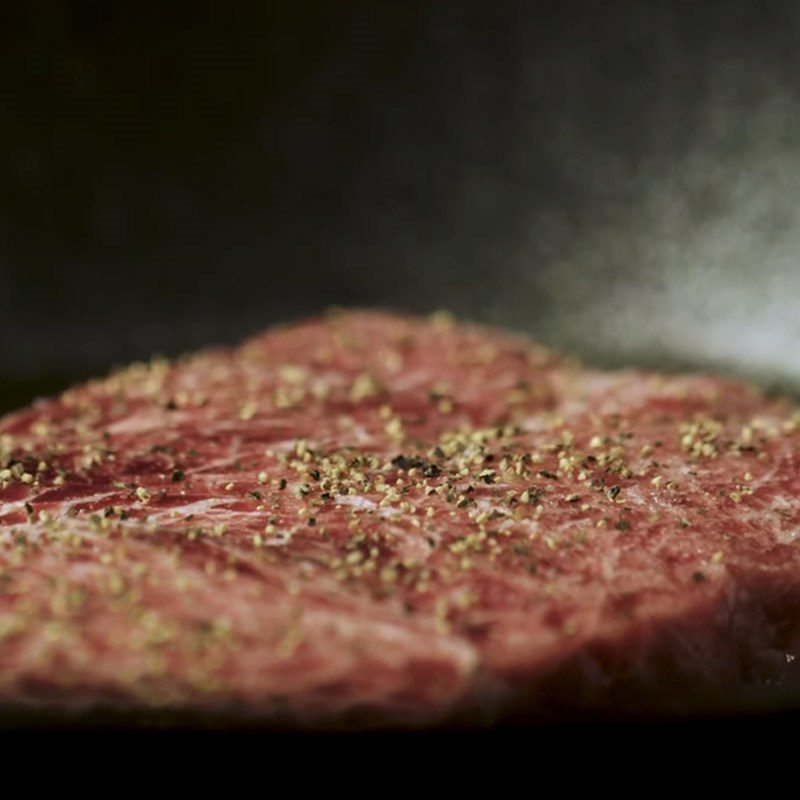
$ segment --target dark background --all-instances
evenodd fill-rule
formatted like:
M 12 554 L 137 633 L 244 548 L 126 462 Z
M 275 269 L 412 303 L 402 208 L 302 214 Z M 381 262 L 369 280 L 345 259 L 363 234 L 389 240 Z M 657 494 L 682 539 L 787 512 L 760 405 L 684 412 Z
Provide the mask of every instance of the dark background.
M 800 385 L 800 2 L 360 2 L 310 3 L 20 3 L 0 11 L 0 374 L 6 407 L 125 360 L 233 341 L 273 323 L 308 315 L 331 305 L 377 305 L 419 311 L 448 307 L 465 316 L 524 330 L 599 363 L 707 367 L 750 374 L 768 383 Z

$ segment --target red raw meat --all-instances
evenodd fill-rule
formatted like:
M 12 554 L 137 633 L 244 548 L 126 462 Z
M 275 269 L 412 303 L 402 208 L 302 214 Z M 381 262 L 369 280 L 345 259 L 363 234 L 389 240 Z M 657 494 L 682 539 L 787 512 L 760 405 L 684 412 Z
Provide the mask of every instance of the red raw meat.
M 0 420 L 0 703 L 17 709 L 179 711 L 301 725 L 417 724 L 449 720 L 483 721 L 500 715 L 736 709 L 797 696 L 800 678 L 793 662 L 800 631 L 800 415 L 789 402 L 767 399 L 748 385 L 718 377 L 589 371 L 523 338 L 438 318 L 424 319 L 358 311 L 271 330 L 237 348 L 133 366 Z

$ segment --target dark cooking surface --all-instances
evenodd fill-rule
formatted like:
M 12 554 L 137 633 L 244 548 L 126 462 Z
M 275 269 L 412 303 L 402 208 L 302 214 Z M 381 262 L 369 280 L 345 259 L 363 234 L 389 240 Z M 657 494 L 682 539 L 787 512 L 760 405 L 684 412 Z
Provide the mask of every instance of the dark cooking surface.
M 665 742 L 672 746 L 713 741 L 716 745 L 740 741 L 741 736 L 765 735 L 772 736 L 783 731 L 793 731 L 800 720 L 800 710 L 776 710 L 749 714 L 664 718 L 655 717 L 635 719 L 613 718 L 578 719 L 531 723 L 518 719 L 481 728 L 467 727 L 449 727 L 398 732 L 390 731 L 348 732 L 342 739 L 349 744 L 381 744 L 420 736 L 432 744 L 452 738 L 466 742 L 471 739 L 490 744 L 526 743 L 569 748 L 592 747 L 601 752 L 620 745 L 634 748 Z M 208 731 L 256 733 L 277 745 L 293 747 L 302 742 L 312 743 L 322 747 L 335 746 L 336 730 L 308 732 L 263 727 L 253 723 L 243 724 L 241 719 L 233 717 L 211 717 L 195 714 L 163 713 L 155 712 L 149 714 L 101 711 L 81 715 L 0 708 L 0 736 L 13 731 L 149 731 L 182 732 Z

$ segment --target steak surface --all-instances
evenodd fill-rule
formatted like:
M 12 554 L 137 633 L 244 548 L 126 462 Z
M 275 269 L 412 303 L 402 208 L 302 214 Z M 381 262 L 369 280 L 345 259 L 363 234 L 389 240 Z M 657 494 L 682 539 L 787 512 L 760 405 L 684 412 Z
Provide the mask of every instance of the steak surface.
M 0 423 L 0 703 L 16 708 L 196 711 L 298 726 L 482 722 L 500 716 L 736 709 L 796 699 L 800 680 L 793 659 L 800 635 L 800 417 L 789 401 L 768 399 L 748 385 L 716 377 L 588 370 L 526 339 L 438 317 L 423 319 L 372 312 L 343 312 L 267 332 L 234 348 L 136 365 L 5 417 Z

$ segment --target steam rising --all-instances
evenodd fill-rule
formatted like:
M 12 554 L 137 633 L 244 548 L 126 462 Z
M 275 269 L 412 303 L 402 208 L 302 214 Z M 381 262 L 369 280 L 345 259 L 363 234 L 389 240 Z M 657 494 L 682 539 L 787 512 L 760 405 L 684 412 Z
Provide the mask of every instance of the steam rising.
M 450 39 L 460 37 L 461 62 L 429 65 L 451 91 L 440 102 L 448 145 L 428 157 L 431 221 L 403 214 L 406 208 L 394 206 L 401 270 L 398 294 L 408 306 L 447 305 L 476 318 L 527 331 L 555 346 L 605 364 L 712 369 L 749 375 L 767 384 L 800 387 L 800 68 L 795 43 L 800 32 L 800 10 L 736 3 L 692 5 L 697 14 L 688 20 L 672 5 L 626 4 L 624 13 L 595 8 L 577 16 L 567 38 L 552 37 L 534 14 L 518 16 L 501 58 L 481 62 L 467 28 L 449 28 Z M 394 161 L 420 169 L 420 153 L 406 144 L 394 144 Z
M 627 201 L 604 219 L 573 230 L 565 219 L 544 235 L 573 240 L 573 245 L 538 274 L 525 271 L 524 253 L 517 253 L 519 277 L 527 275 L 529 291 L 546 295 L 543 319 L 531 326 L 549 339 L 606 362 L 712 367 L 746 373 L 766 382 L 793 383 L 800 381 L 800 151 L 794 110 L 785 97 L 769 98 L 747 108 L 720 90 L 709 97 L 708 114 L 695 147 L 671 161 L 657 158 L 634 176 Z M 600 171 L 590 177 L 591 182 L 614 182 L 614 176 Z M 733 128 L 737 142 L 734 148 L 729 147 Z

